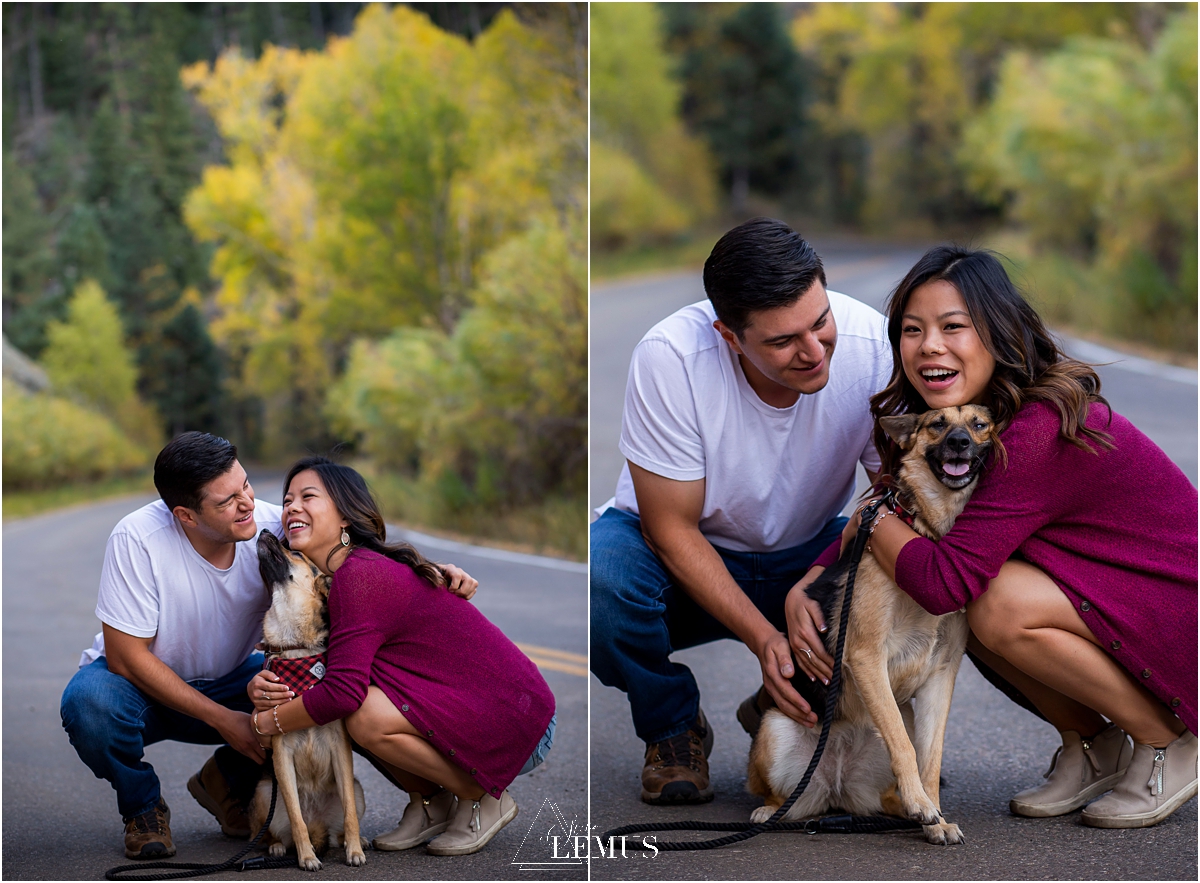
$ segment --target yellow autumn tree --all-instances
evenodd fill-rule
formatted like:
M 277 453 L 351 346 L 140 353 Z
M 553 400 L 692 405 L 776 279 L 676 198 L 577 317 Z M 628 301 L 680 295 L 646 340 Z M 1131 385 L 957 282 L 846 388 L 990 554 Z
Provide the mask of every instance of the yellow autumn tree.
M 549 4 L 502 12 L 472 43 L 438 29 L 408 7 L 368 7 L 351 34 L 317 53 L 269 48 L 256 63 L 231 53 L 183 74 L 227 141 L 228 165 L 208 169 L 188 201 L 186 217 L 196 235 L 217 245 L 211 271 L 220 280 L 213 331 L 231 356 L 234 389 L 247 401 L 263 403 L 266 453 L 275 455 L 348 439 L 380 464 L 417 482 L 425 493 L 477 503 L 525 505 L 544 497 L 582 492 L 585 440 L 586 303 L 587 85 L 586 6 Z M 524 281 L 500 305 L 489 293 L 509 274 Z M 482 448 L 476 419 L 486 419 L 495 430 Z M 548 428 L 570 425 L 567 435 Z

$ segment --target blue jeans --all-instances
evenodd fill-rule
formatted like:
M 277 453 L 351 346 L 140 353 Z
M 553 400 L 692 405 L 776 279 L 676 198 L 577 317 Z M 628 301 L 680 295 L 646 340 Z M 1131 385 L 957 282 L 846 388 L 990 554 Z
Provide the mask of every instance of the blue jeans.
M 555 732 L 557 715 L 554 713 L 545 732 L 530 757 L 517 775 L 525 775 L 543 763 L 552 745 Z
M 687 731 L 699 710 L 699 690 L 689 668 L 668 658 L 673 651 L 736 636 L 692 600 L 675 582 L 659 558 L 649 548 L 642 537 L 639 517 L 611 507 L 591 525 L 591 601 L 590 668 L 603 684 L 621 689 L 628 694 L 636 733 L 645 742 L 656 742 Z M 838 516 L 828 522 L 817 537 L 800 546 L 769 553 L 738 552 L 716 548 L 729 572 L 755 606 L 779 630 L 786 633 L 784 605 L 787 594 L 815 560 L 840 534 L 847 518 Z
M 229 783 L 234 796 L 248 801 L 262 773 L 262 766 L 227 746 L 219 732 L 204 722 L 168 708 L 145 695 L 127 679 L 109 671 L 106 659 L 102 657 L 77 671 L 63 693 L 60 710 L 64 728 L 82 761 L 99 777 L 110 782 L 117 793 L 118 809 L 125 820 L 153 808 L 160 797 L 160 782 L 152 767 L 142 760 L 146 745 L 166 740 L 197 744 L 223 745 L 215 754 L 219 770 Z M 262 669 L 263 654 L 253 652 L 237 669 L 218 679 L 196 679 L 188 684 L 223 707 L 245 712 L 253 711 L 245 685 Z

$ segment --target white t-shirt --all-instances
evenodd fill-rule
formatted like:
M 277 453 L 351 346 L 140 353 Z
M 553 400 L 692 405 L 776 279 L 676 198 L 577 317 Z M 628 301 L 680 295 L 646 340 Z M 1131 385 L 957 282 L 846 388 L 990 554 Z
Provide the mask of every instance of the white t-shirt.
M 827 293 L 838 332 L 827 385 L 815 394 L 802 394 L 793 406 L 779 410 L 763 402 L 747 382 L 736 354 L 713 327 L 716 316 L 708 300 L 685 307 L 652 328 L 634 350 L 627 385 L 619 449 L 629 461 L 655 474 L 681 481 L 706 479 L 700 530 L 714 545 L 734 551 L 773 552 L 807 543 L 848 503 L 854 491 L 856 462 L 875 472 L 881 464 L 873 444 L 869 398 L 887 385 L 893 366 L 884 317 L 873 308 L 831 290 Z M 636 514 L 638 507 L 627 463 L 622 471 L 612 505 Z
M 157 500 L 124 517 L 113 530 L 107 543 L 95 613 L 103 623 L 133 636 L 153 639 L 149 650 L 185 681 L 220 678 L 232 671 L 245 660 L 261 637 L 261 623 L 271 600 L 260 574 L 255 540 L 236 543 L 234 562 L 228 569 L 218 569 L 197 552 L 164 502 Z M 265 528 L 282 537 L 281 506 L 256 499 L 255 510 L 256 534 Z M 81 657 L 80 668 L 105 654 L 102 631 Z

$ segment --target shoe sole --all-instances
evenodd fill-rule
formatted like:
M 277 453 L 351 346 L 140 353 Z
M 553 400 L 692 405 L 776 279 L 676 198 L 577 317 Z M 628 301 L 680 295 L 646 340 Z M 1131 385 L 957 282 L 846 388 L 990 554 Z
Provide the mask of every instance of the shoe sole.
M 443 847 L 427 846 L 428 854 L 439 856 L 455 856 L 472 854 L 483 849 L 498 832 L 519 815 L 519 809 L 515 802 L 510 813 L 506 813 L 484 834 L 475 843 L 462 846 Z
M 396 842 L 390 842 L 378 837 L 371 842 L 374 849 L 382 851 L 402 851 L 422 844 L 445 831 L 451 822 L 447 821 L 430 827 L 420 834 L 407 840 Z
M 660 792 L 652 792 L 642 789 L 642 801 L 652 805 L 677 805 L 700 804 L 712 801 L 714 797 L 714 791 L 711 785 L 702 790 L 697 788 L 693 783 L 683 782 L 673 782 L 664 787 Z
M 1191 784 L 1179 792 L 1155 811 L 1121 816 L 1101 816 L 1089 815 L 1086 809 L 1081 815 L 1081 822 L 1090 827 L 1116 829 L 1149 827 L 1159 823 L 1197 794 L 1197 781 L 1193 780 Z
M 251 833 L 248 828 L 242 829 L 234 829 L 230 827 L 221 819 L 221 807 L 203 787 L 199 780 L 199 774 L 195 774 L 188 780 L 187 787 L 188 791 L 198 803 L 218 821 L 222 832 L 228 836 L 243 839 L 248 838 Z
M 164 844 L 158 843 L 150 843 L 143 846 L 140 852 L 136 853 L 126 850 L 125 854 L 127 858 L 138 860 L 147 859 L 158 859 L 167 858 L 175 855 L 177 851 L 173 848 L 167 849 Z
M 1070 799 L 1050 804 L 1031 804 L 1017 801 L 1015 797 L 1010 802 L 1010 812 L 1021 817 L 1040 818 L 1056 817 L 1067 814 L 1085 805 L 1111 789 L 1121 780 L 1125 771 L 1121 770 L 1116 773 L 1094 783 L 1086 789 Z

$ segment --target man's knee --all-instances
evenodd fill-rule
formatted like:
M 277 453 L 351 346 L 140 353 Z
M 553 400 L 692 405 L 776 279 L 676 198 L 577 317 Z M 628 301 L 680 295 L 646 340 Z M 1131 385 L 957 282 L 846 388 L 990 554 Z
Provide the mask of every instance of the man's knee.
M 91 749 L 98 749 L 112 741 L 131 728 L 140 728 L 140 710 L 146 702 L 138 689 L 121 676 L 113 674 L 100 664 L 94 663 L 77 671 L 65 689 L 60 701 L 60 717 L 73 745 L 81 752 Z

